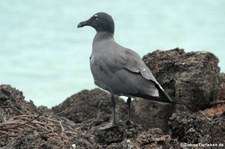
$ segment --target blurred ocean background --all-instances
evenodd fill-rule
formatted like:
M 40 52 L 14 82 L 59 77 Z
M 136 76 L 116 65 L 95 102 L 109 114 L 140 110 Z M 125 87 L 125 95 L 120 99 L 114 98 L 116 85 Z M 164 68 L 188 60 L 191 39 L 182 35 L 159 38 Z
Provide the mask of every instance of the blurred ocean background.
M 49 107 L 59 104 L 65 99 L 73 94 L 85 89 L 90 89 L 95 88 L 89 66 L 89 57 L 91 53 L 91 44 L 96 31 L 89 27 L 77 29 L 77 25 L 79 22 L 87 19 L 97 12 L 104 11 L 112 15 L 116 24 L 115 37 L 117 42 L 136 51 L 142 56 L 157 49 L 166 50 L 178 47 L 184 48 L 186 52 L 199 50 L 212 52 L 219 58 L 220 62 L 221 71 L 225 72 L 225 0 L 190 0 L 186 1 L 174 0 L 170 1 L 162 0 L 155 1 L 145 0 L 136 1 L 124 0 L 105 1 L 101 0 L 87 1 L 89 0 L 0 0 L 0 84 L 9 84 L 24 92 L 26 100 L 33 100 L 36 105 L 45 105 Z

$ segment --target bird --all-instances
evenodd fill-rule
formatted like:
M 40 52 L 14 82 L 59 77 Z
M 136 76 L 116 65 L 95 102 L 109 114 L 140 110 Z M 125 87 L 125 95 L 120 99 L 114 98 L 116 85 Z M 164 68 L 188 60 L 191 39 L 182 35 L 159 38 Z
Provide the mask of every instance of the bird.
M 80 22 L 77 27 L 80 28 L 85 26 L 89 26 L 95 29 L 96 33 L 93 40 L 92 47 L 92 52 L 90 58 L 90 66 L 94 81 L 95 84 L 101 88 L 109 92 L 111 96 L 112 108 L 112 116 L 111 120 L 108 124 L 101 128 L 101 130 L 109 129 L 117 126 L 115 107 L 116 105 L 115 100 L 115 96 L 124 96 L 128 97 L 127 99 L 128 111 L 128 117 L 127 124 L 134 124 L 131 120 L 130 111 L 131 98 L 138 97 L 146 99 L 153 100 L 161 102 L 172 103 L 174 102 L 168 94 L 164 90 L 155 78 L 150 70 L 138 54 L 134 51 L 128 48 L 126 48 L 117 43 L 114 39 L 115 26 L 113 18 L 108 14 L 104 12 L 99 12 L 91 16 L 88 20 Z

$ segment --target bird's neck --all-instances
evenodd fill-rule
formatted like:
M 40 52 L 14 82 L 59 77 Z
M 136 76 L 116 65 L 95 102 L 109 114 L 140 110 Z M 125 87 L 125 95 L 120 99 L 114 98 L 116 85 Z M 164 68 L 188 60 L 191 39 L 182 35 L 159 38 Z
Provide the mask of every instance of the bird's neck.
M 97 41 L 112 39 L 114 40 L 114 34 L 109 32 L 97 32 L 94 38 L 95 43 Z

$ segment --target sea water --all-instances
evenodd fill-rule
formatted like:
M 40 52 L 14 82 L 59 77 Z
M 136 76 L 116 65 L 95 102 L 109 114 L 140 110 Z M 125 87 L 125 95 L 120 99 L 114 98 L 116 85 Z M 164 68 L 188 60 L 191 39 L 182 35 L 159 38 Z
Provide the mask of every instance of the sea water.
M 115 40 L 122 45 L 130 48 L 136 51 L 142 56 L 157 49 L 166 50 L 178 47 L 184 48 L 186 52 L 191 51 L 208 51 L 213 53 L 219 58 L 220 62 L 221 71 L 225 71 L 225 2 L 224 0 L 219 0 L 215 1 L 211 0 L 190 0 L 186 1 L 174 0 L 170 1 L 162 0 L 155 1 L 143 0 L 138 1 L 122 0 L 109 1 L 97 0 L 92 1 L 84 0 L 0 0 L 0 7 L 0 84 L 9 84 L 18 89 L 23 91 L 26 100 L 31 100 L 38 105 L 45 105 L 49 107 L 59 104 L 68 97 L 84 89 L 90 89 L 95 88 L 89 66 L 89 57 L 91 53 L 91 45 L 95 33 L 94 29 L 88 27 L 77 29 L 77 25 L 79 22 L 87 19 L 96 12 L 103 11 L 112 15 L 116 24 Z

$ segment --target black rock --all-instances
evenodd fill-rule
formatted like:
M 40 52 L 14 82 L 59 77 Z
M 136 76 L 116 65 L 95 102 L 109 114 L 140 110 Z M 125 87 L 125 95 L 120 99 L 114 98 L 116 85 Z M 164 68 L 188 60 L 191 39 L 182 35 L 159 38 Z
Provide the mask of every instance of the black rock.
M 209 52 L 189 52 L 185 53 L 183 49 L 176 48 L 168 51 L 162 51 L 158 50 L 148 54 L 143 57 L 143 59 L 147 65 L 152 71 L 154 75 L 159 82 L 163 87 L 169 94 L 171 96 L 181 103 L 183 103 L 192 111 L 196 111 L 201 110 L 208 107 L 211 101 L 218 99 L 220 91 L 220 80 L 219 73 L 220 69 L 218 66 L 218 58 L 213 54 Z

